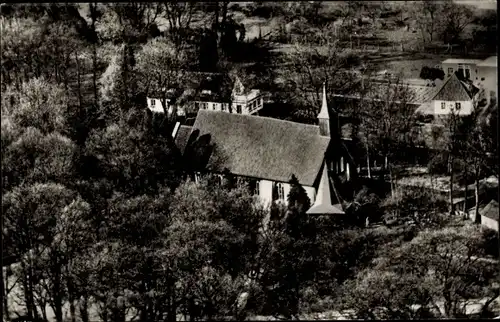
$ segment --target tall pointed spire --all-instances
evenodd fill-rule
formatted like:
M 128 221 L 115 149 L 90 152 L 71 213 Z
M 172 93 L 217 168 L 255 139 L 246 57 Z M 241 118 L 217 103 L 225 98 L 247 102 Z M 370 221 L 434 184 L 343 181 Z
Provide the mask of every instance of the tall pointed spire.
M 323 85 L 323 89 L 322 104 L 320 112 L 318 116 L 319 119 L 328 119 L 330 118 L 328 110 L 327 100 L 326 93 L 326 85 L 324 81 Z
M 323 168 L 319 185 L 317 192 L 315 201 L 311 208 L 307 212 L 307 214 L 314 214 L 318 215 L 331 214 L 344 214 L 341 205 L 333 202 L 332 197 L 332 191 L 330 187 L 330 181 L 328 175 L 328 171 L 326 162 L 325 161 Z
M 328 109 L 326 94 L 326 86 L 324 82 L 323 85 L 323 93 L 322 104 L 320 112 L 318 116 L 319 129 L 320 133 L 321 136 L 330 137 L 331 135 L 331 131 L 330 118 L 329 114 Z

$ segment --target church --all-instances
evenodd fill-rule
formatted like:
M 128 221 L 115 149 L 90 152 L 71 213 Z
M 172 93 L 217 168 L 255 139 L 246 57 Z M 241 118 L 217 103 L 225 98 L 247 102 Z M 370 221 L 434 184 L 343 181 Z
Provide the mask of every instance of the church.
M 176 125 L 172 135 L 179 150 L 185 155 L 190 144 L 199 138 L 210 143 L 211 149 L 206 162 L 207 171 L 221 175 L 228 171 L 234 176 L 248 180 L 253 191 L 264 203 L 279 202 L 285 203 L 290 189 L 290 181 L 293 174 L 308 193 L 312 205 L 307 213 L 318 215 L 344 214 L 335 185 L 336 179 L 342 174 L 348 181 L 357 169 L 341 138 L 337 112 L 328 107 L 325 86 L 323 86 L 322 106 L 318 118 L 318 126 L 258 116 L 209 110 L 199 110 L 193 126 Z

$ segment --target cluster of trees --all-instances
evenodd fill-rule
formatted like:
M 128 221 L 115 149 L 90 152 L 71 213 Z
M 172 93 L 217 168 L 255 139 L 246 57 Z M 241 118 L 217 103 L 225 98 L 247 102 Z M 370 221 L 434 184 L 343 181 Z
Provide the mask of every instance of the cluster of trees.
M 97 316 L 104 321 L 123 321 L 132 315 L 142 320 L 176 320 L 181 314 L 191 320 L 225 318 L 241 319 L 253 313 L 297 318 L 301 313 L 339 307 L 338 290 L 347 283 L 355 283 L 354 292 L 362 285 L 361 275 L 391 242 L 413 239 L 414 231 L 363 230 L 332 218 L 310 218 L 305 213 L 311 203 L 297 179 L 291 178 L 292 187 L 286 205 L 272 205 L 270 210 L 258 203 L 245 184 L 235 184 L 235 179 L 216 184 L 217 179 L 207 176 L 199 185 L 190 181 L 195 167 L 175 146 L 170 135 L 173 120 L 147 114 L 142 100 L 152 90 L 181 86 L 193 48 L 181 42 L 195 16 L 195 7 L 214 14 L 215 25 L 224 25 L 229 3 L 203 4 L 166 2 L 160 4 L 140 3 L 99 5 L 88 3 L 88 22 L 83 21 L 73 4 L 2 7 L 3 40 L 1 141 L 2 145 L 2 192 L 4 273 L 2 277 L 4 318 L 15 318 L 14 300 L 20 301 L 29 320 L 49 319 L 52 311 L 56 321 L 64 321 L 66 306 L 71 320 L 91 321 Z M 407 140 L 405 126 L 392 102 L 407 97 L 395 87 L 387 88 L 390 101 L 372 107 L 373 124 L 382 120 L 376 109 L 395 117 L 384 120 L 384 129 L 372 128 L 377 138 L 369 137 L 367 145 L 381 150 L 390 161 L 398 144 Z M 327 77 L 329 89 L 345 86 L 334 82 L 333 71 L 350 64 L 351 56 L 340 53 L 334 55 L 318 53 L 300 57 L 316 67 L 313 71 L 303 66 L 296 72 L 303 84 L 313 75 L 309 88 L 316 88 L 318 102 L 321 77 Z M 480 267 L 456 278 L 461 285 L 473 285 L 479 292 L 456 295 L 468 299 L 491 290 L 488 276 Z M 165 37 L 155 37 L 156 18 L 165 14 L 171 28 Z M 434 228 L 427 221 L 434 206 L 418 217 L 422 226 Z M 444 288 L 442 295 L 451 288 L 446 280 L 436 280 L 431 285 Z M 365 317 L 366 308 L 352 303 L 347 306 Z M 407 215 L 414 214 L 411 197 L 397 203 L 408 205 Z M 457 314 L 459 307 L 455 304 L 444 313 L 449 317 Z M 393 266 L 406 264 L 396 255 L 391 255 Z M 425 236 L 414 242 L 421 247 L 427 245 Z M 389 301 L 392 292 L 374 295 Z M 112 48 L 111 55 L 105 56 L 104 46 Z M 406 312 L 405 301 L 401 301 L 400 312 Z M 430 272 L 434 263 L 425 262 Z M 446 246 L 453 241 L 449 239 L 441 242 Z M 362 297 L 352 292 L 351 298 Z M 472 276 L 485 283 L 475 282 Z

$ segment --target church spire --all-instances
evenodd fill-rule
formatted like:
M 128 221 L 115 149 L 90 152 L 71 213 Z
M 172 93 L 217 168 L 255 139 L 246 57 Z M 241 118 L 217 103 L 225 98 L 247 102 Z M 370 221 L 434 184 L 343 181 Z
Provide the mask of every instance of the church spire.
M 326 93 L 326 86 L 324 82 L 323 84 L 323 91 L 322 104 L 320 112 L 318 116 L 319 127 L 320 135 L 329 137 L 331 136 L 330 119 L 327 102 Z
M 344 212 L 341 205 L 337 202 L 334 204 L 332 196 L 332 190 L 330 186 L 330 182 L 328 174 L 327 164 L 324 162 L 321 177 L 314 204 L 312 206 L 307 212 L 307 214 L 325 215 L 326 214 L 344 214 Z M 335 189 L 333 192 L 335 193 Z
M 327 102 L 326 93 L 326 85 L 327 84 L 323 83 L 323 89 L 322 104 L 320 112 L 318 116 L 319 119 L 328 119 L 330 118 L 329 115 Z

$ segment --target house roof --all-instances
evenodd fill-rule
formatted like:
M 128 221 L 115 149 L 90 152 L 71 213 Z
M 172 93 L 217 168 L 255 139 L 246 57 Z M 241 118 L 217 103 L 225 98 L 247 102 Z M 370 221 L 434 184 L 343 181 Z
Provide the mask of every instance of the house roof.
M 491 56 L 477 64 L 477 66 L 493 67 L 497 67 L 497 56 Z
M 320 181 L 315 201 L 311 208 L 307 212 L 307 214 L 321 215 L 330 214 L 344 214 L 340 204 L 336 203 L 332 197 L 332 190 L 330 186 L 330 181 L 328 175 L 328 170 L 325 162 L 323 167 Z
M 451 58 L 443 61 L 442 64 L 477 64 L 481 62 L 481 60 L 477 59 L 461 59 Z
M 454 72 L 449 78 L 445 80 L 445 81 L 437 93 L 432 100 L 453 101 L 468 101 L 472 99 L 472 96 L 464 84 L 460 81 Z
M 492 219 L 498 221 L 499 219 L 499 205 L 497 201 L 493 200 L 491 200 L 489 204 L 485 207 L 483 209 L 481 212 L 481 215 Z
M 191 131 L 199 130 L 199 136 L 209 134 L 211 142 L 215 144 L 214 150 L 209 159 L 208 168 L 220 167 L 227 168 L 232 174 L 282 182 L 288 182 L 294 173 L 300 183 L 307 186 L 313 186 L 319 174 L 330 139 L 320 135 L 318 126 L 249 115 L 236 114 L 207 110 L 200 110 Z

